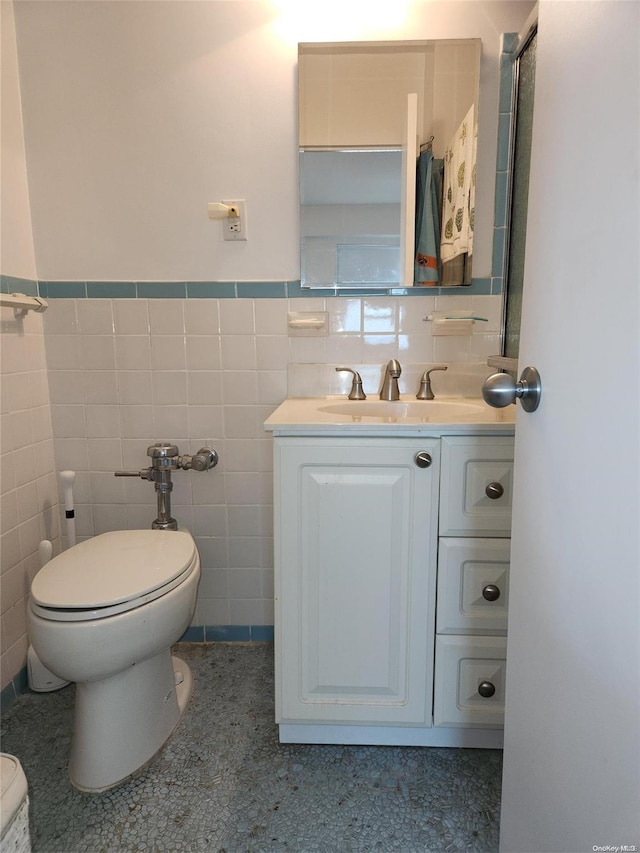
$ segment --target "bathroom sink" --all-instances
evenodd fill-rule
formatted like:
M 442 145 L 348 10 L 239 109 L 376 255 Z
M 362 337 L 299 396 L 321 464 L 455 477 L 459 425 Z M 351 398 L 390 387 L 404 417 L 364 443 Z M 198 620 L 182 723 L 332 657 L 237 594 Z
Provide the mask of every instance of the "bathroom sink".
M 456 434 L 471 432 L 512 430 L 515 422 L 515 406 L 498 409 L 489 406 L 479 397 L 444 397 L 431 401 L 422 401 L 408 395 L 393 402 L 380 400 L 377 396 L 361 401 L 348 400 L 345 396 L 287 398 L 265 422 L 265 429 L 279 435 L 304 435 L 308 433 L 342 435 L 363 434 L 399 436 L 404 435 L 441 434 L 454 430 Z
M 481 401 L 476 402 L 438 401 L 398 401 L 392 402 L 376 400 L 372 401 L 359 401 L 345 400 L 318 407 L 318 411 L 339 416 L 403 419 L 409 418 L 435 420 L 447 419 L 471 415 L 486 407 Z

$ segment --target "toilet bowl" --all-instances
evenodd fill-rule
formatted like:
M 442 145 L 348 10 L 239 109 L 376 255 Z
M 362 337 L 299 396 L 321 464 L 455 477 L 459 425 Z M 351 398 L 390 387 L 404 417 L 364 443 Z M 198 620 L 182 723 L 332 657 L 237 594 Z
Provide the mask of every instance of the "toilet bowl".
M 170 648 L 182 635 L 192 620 L 201 566 L 193 537 L 186 531 L 134 530 L 105 533 L 74 546 L 46 564 L 33 580 L 28 615 L 29 633 L 34 649 L 44 665 L 60 678 L 76 683 L 75 714 L 69 769 L 72 785 L 87 792 L 102 792 L 120 783 L 147 764 L 168 740 L 181 718 L 191 694 L 192 678 L 187 664 L 171 655 Z

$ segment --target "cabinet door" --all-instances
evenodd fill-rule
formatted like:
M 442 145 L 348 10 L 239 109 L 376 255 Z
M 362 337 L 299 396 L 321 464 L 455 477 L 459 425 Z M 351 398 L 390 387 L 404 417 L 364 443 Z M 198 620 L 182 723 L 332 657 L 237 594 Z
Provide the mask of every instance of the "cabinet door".
M 439 449 L 438 440 L 390 439 L 289 439 L 276 439 L 276 540 L 276 604 L 277 714 L 279 722 L 295 721 L 430 724 L 433 667 L 436 525 Z M 434 460 L 429 468 L 417 467 L 414 455 L 426 450 Z
M 511 515 L 514 437 L 447 437 L 442 439 L 442 486 L 440 496 L 440 536 L 510 536 Z

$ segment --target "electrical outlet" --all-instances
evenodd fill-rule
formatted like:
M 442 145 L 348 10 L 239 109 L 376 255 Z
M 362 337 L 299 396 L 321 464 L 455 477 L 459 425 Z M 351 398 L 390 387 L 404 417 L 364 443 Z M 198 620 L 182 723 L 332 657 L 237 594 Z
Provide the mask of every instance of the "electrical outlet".
M 223 220 L 223 239 L 226 241 L 247 241 L 247 235 L 246 203 L 244 199 L 238 199 L 234 200 L 223 200 L 223 203 L 230 207 L 232 215 Z

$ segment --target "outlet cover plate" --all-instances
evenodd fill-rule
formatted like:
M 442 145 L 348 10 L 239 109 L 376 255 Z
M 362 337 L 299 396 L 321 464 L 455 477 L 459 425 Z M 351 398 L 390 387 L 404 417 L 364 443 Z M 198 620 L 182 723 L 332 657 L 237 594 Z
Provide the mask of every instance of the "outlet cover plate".
M 247 232 L 246 201 L 243 199 L 237 199 L 233 200 L 223 200 L 223 204 L 232 207 L 236 207 L 239 213 L 239 217 L 228 217 L 223 222 L 223 239 L 226 241 L 245 241 L 248 239 Z

